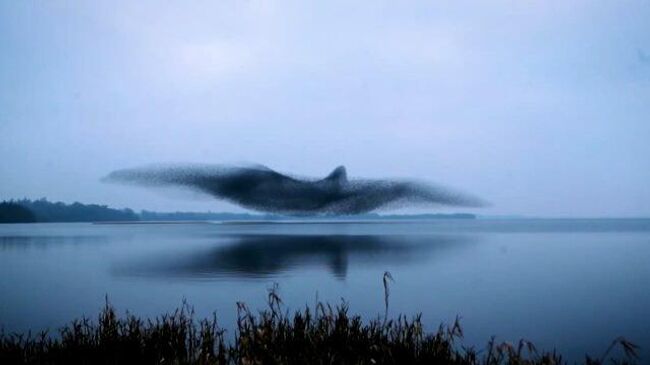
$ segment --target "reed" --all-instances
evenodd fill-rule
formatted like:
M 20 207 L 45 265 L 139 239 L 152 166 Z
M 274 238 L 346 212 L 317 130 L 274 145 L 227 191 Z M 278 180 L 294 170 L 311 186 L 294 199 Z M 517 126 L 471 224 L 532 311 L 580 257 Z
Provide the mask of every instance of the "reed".
M 226 340 L 215 316 L 198 321 L 191 306 L 186 303 L 172 313 L 147 320 L 128 313 L 120 317 L 108 301 L 96 320 L 83 319 L 74 321 L 60 330 L 57 337 L 45 332 L 36 335 L 0 334 L 0 364 L 120 364 L 127 363 L 150 364 L 424 364 L 494 365 L 507 364 L 566 364 L 561 355 L 555 352 L 538 351 L 532 343 L 522 340 L 515 344 L 490 340 L 482 351 L 463 347 L 460 343 L 463 331 L 458 319 L 451 325 L 442 325 L 434 332 L 428 333 L 423 328 L 420 315 L 409 318 L 403 315 L 390 319 L 386 317 L 364 322 L 359 315 L 351 315 L 346 302 L 333 306 L 319 301 L 313 308 L 308 307 L 291 313 L 284 309 L 276 285 L 268 291 L 268 308 L 254 314 L 244 303 L 237 303 L 238 317 L 234 340 Z M 637 347 L 624 339 L 619 337 L 599 358 L 586 357 L 583 364 L 594 365 L 611 361 L 618 364 L 634 364 L 637 359 Z M 384 276 L 386 307 L 388 306 L 388 284 L 391 279 L 389 274 Z M 614 349 L 620 349 L 621 359 L 610 359 Z

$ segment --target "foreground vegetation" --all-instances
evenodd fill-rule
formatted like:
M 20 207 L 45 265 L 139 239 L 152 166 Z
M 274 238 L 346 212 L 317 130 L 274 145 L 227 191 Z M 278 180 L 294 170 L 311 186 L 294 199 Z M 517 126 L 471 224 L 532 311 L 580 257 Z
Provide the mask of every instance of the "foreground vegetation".
M 539 352 L 532 343 L 523 340 L 516 344 L 488 342 L 487 347 L 480 351 L 463 347 L 457 342 L 464 336 L 458 320 L 451 326 L 441 325 L 435 333 L 425 333 L 419 316 L 409 319 L 403 316 L 390 320 L 386 317 L 364 323 L 359 316 L 349 314 L 346 303 L 333 307 L 322 303 L 291 314 L 283 309 L 275 287 L 269 292 L 267 309 L 254 315 L 244 303 L 237 303 L 238 312 L 237 329 L 233 341 L 225 340 L 225 331 L 218 326 L 216 317 L 196 321 L 192 308 L 185 304 L 173 313 L 150 320 L 144 320 L 129 314 L 119 318 L 114 308 L 107 303 L 96 322 L 85 319 L 75 321 L 60 330 L 58 336 L 51 336 L 44 332 L 37 336 L 30 336 L 0 334 L 0 364 L 120 364 L 127 363 L 150 364 L 456 364 L 460 365 L 535 364 L 566 364 L 559 353 L 551 352 Z M 618 364 L 635 364 L 637 347 L 620 337 L 598 358 L 585 357 L 584 364 L 601 364 L 609 360 Z M 611 360 L 610 354 L 614 348 L 621 349 L 622 360 Z M 388 288 L 386 284 L 386 311 L 388 307 Z

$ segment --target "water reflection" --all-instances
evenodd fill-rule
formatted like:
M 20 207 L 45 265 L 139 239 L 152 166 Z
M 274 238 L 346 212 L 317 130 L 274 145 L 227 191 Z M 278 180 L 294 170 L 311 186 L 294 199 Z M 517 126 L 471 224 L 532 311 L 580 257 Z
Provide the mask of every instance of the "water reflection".
M 53 248 L 57 249 L 63 245 L 71 245 L 98 244 L 103 244 L 107 243 L 107 238 L 104 236 L 87 236 L 83 235 L 75 236 L 33 236 L 18 235 L 14 236 L 0 236 L 0 251 L 23 250 L 28 250 L 34 248 L 40 249 Z
M 121 275 L 207 278 L 225 276 L 262 278 L 310 267 L 325 267 L 336 277 L 345 278 L 351 265 L 389 266 L 409 264 L 418 261 L 426 261 L 438 252 L 454 249 L 459 249 L 471 241 L 470 236 L 462 235 L 411 235 L 389 236 L 365 235 L 279 235 L 243 235 L 226 237 L 226 242 L 217 242 L 211 247 L 166 256 L 150 257 L 114 267 L 114 273 Z

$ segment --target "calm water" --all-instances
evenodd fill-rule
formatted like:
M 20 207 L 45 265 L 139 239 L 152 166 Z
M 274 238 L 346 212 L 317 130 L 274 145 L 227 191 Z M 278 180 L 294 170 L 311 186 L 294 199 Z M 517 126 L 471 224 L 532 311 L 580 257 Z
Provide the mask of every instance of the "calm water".
M 105 296 L 119 309 L 150 317 L 175 309 L 187 298 L 201 317 L 216 312 L 223 326 L 233 328 L 237 301 L 244 301 L 254 308 L 263 308 L 267 290 L 276 281 L 285 304 L 294 309 L 321 300 L 338 303 L 343 296 L 354 311 L 369 319 L 383 313 L 382 273 L 389 270 L 396 279 L 391 289 L 390 314 L 423 312 L 423 320 L 430 331 L 460 315 L 466 333 L 465 344 L 483 347 L 492 334 L 499 340 L 529 339 L 545 349 L 556 348 L 573 359 L 580 359 L 585 352 L 599 355 L 615 337 L 622 335 L 640 345 L 646 361 L 650 355 L 650 220 L 503 220 L 439 221 L 416 223 L 258 224 L 216 224 L 120 225 L 62 224 L 0 225 L 0 324 L 7 332 L 56 328 L 81 315 L 94 316 L 103 305 Z

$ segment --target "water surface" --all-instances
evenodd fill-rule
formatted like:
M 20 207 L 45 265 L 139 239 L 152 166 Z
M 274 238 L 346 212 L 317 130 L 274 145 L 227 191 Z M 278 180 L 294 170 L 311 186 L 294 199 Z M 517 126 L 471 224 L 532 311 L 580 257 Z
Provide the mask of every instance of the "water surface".
M 547 349 L 556 348 L 573 360 L 582 358 L 585 352 L 599 355 L 615 337 L 622 335 L 640 345 L 645 359 L 650 343 L 650 220 L 439 220 L 423 222 L 261 223 L 130 224 L 126 225 L 60 224 L 0 225 L 0 324 L 7 332 L 57 328 L 75 317 L 96 315 L 107 297 L 119 309 L 150 317 L 175 309 L 186 299 L 201 317 L 216 312 L 223 327 L 233 329 L 237 301 L 247 302 L 251 308 L 263 308 L 268 288 L 278 282 L 284 303 L 291 309 L 313 304 L 317 299 L 337 304 L 344 297 L 353 311 L 371 319 L 384 313 L 382 275 L 389 270 L 395 279 L 391 289 L 389 313 L 423 314 L 423 321 L 430 331 L 460 315 L 466 333 L 465 344 L 483 347 L 491 335 L 512 342 L 524 337 Z

